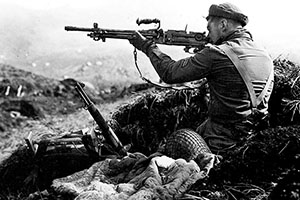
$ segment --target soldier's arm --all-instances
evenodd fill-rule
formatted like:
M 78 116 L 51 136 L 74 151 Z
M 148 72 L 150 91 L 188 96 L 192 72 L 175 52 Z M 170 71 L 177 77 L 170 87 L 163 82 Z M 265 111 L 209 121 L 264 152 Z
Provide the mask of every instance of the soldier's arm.
M 147 56 L 148 56 L 153 66 L 162 80 L 166 83 L 172 84 L 175 83 L 180 83 L 198 80 L 207 76 L 209 73 L 212 63 L 211 56 L 209 56 L 210 50 L 209 48 L 205 48 L 199 52 L 192 56 L 176 61 L 171 58 L 171 57 L 164 53 L 158 48 L 156 44 L 152 44 L 149 48 L 147 52 Z

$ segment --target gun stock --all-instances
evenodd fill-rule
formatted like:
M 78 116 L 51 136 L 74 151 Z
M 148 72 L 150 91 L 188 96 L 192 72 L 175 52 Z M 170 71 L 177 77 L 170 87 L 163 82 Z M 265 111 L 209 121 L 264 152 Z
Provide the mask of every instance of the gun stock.
M 83 89 L 80 83 L 76 81 L 76 85 L 75 88 L 87 107 L 87 109 L 97 124 L 99 128 L 100 128 L 105 139 L 116 151 L 119 155 L 123 156 L 127 155 L 127 151 L 128 149 L 124 146 L 122 144 L 112 129 L 108 125 L 98 109 L 97 109 L 95 105 L 89 98 Z

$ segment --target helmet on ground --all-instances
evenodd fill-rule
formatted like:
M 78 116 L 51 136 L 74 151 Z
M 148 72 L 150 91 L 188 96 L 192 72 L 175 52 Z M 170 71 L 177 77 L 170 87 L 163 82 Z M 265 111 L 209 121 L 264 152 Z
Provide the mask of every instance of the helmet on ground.
M 190 129 L 179 129 L 173 133 L 167 138 L 164 150 L 165 155 L 170 157 L 174 159 L 182 158 L 188 161 L 195 159 L 199 154 L 207 153 L 211 153 L 210 149 L 209 148 L 203 138 L 196 132 Z

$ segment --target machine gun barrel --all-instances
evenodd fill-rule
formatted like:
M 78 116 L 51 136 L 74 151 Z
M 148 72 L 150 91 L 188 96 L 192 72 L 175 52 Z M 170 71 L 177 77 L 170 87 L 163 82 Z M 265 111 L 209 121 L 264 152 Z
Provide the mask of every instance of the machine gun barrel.
M 128 30 L 108 29 L 102 29 L 97 27 L 97 24 L 96 27 L 92 28 L 88 28 L 69 26 L 65 26 L 65 30 L 68 31 L 73 31 L 90 32 L 87 36 L 91 37 L 92 38 L 97 41 L 101 39 L 101 40 L 105 41 L 106 38 L 115 39 L 132 39 L 135 33 L 135 30 Z M 154 30 L 142 30 L 140 31 L 142 35 L 146 37 L 148 39 L 152 39 L 158 36 L 156 29 Z

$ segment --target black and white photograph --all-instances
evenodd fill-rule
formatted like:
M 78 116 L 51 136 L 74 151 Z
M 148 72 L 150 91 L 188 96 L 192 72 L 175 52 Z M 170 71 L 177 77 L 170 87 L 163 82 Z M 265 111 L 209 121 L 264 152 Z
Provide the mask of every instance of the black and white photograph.
M 0 200 L 182 200 L 300 200 L 300 29 L 296 21 L 300 18 L 299 3 L 295 0 L 280 1 L 196 0 L 51 0 L 0 0 Z

